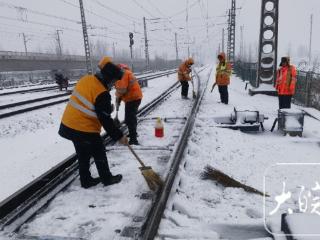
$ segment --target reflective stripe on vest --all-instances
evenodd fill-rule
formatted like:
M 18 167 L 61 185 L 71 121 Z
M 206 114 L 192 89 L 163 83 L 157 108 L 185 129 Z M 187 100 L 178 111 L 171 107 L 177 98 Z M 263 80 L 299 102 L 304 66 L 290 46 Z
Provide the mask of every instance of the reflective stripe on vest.
M 69 104 L 78 110 L 92 117 L 97 118 L 97 116 L 95 112 L 94 113 L 95 108 L 94 105 L 85 98 L 79 94 L 76 90 L 74 90 L 72 95 L 76 97 L 82 103 L 87 107 L 90 109 L 88 109 L 86 108 L 77 103 L 73 100 L 70 97 L 69 102 Z

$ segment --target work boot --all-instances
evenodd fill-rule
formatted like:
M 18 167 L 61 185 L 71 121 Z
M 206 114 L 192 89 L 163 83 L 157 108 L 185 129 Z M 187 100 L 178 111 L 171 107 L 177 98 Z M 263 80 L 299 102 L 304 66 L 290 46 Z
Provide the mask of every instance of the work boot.
M 130 138 L 129 143 L 129 145 L 139 145 L 139 143 L 137 139 L 138 138 Z
M 89 178 L 89 180 L 83 181 L 81 181 L 81 187 L 87 189 L 91 187 L 95 186 L 101 182 L 100 178 L 98 177 L 96 178 Z
M 109 177 L 108 179 L 102 181 L 103 185 L 106 186 L 119 183 L 119 181 L 120 183 L 122 179 L 122 175 L 121 174 L 117 174 L 117 175 Z
M 184 95 L 180 96 L 183 98 L 181 99 L 189 99 L 188 96 L 183 96 Z

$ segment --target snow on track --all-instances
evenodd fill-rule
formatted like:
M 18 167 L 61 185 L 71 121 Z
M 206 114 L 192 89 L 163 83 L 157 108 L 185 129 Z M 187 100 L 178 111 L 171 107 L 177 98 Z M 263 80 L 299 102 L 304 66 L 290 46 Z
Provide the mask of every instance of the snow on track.
M 44 109 L 40 109 L 6 118 L 0 120 L 0 151 L 1 155 L 0 168 L 0 176 L 4 177 L 0 184 L 0 201 L 12 194 L 22 187 L 27 184 L 64 159 L 74 153 L 74 148 L 71 142 L 62 138 L 57 134 L 61 119 L 66 103 L 56 105 L 51 106 Z M 141 107 L 153 99 L 174 83 L 176 82 L 176 74 L 170 75 L 151 80 L 148 87 L 142 89 L 144 96 Z M 124 104 L 122 103 L 120 108 L 119 117 L 121 121 L 124 117 Z
M 58 195 L 49 205 L 49 206 L 32 221 L 24 225 L 19 233 L 29 236 L 41 236 L 68 237 L 90 239 L 112 239 L 117 236 L 120 236 L 120 232 L 126 227 L 132 225 L 133 221 L 142 221 L 151 205 L 151 199 L 141 199 L 141 196 L 149 192 L 148 187 L 138 168 L 139 164 L 130 153 L 126 147 L 116 145 L 107 153 L 112 172 L 113 174 L 122 173 L 124 177 L 122 182 L 116 185 L 105 187 L 101 184 L 88 190 L 82 189 L 79 185 L 78 179 L 66 190 Z M 155 120 L 143 120 L 138 126 L 139 141 L 141 146 L 134 147 L 139 155 L 146 164 L 150 166 L 164 178 L 168 169 L 171 164 L 169 161 L 172 150 L 180 134 L 186 120 L 184 118 L 189 114 L 192 104 L 192 100 L 182 100 L 180 94 L 180 89 L 178 89 L 159 107 L 151 113 L 148 117 L 159 117 L 166 118 L 174 117 L 177 119 L 169 119 L 164 123 L 165 127 L 165 138 L 159 139 L 154 137 L 154 130 Z M 95 167 L 92 165 L 92 172 L 96 175 Z M 150 150 L 140 150 L 138 149 L 151 147 Z M 158 146 L 159 150 L 155 150 Z
M 247 193 L 240 189 L 230 188 L 225 188 L 209 180 L 201 180 L 200 175 L 204 168 L 208 164 L 221 170 L 227 174 L 242 182 L 263 191 L 263 177 L 267 168 L 279 162 L 293 162 L 297 163 L 310 162 L 319 163 L 320 146 L 320 122 L 309 117 L 305 117 L 305 125 L 303 138 L 295 137 L 284 137 L 278 132 L 271 133 L 269 130 L 277 113 L 278 102 L 277 98 L 263 95 L 249 96 L 244 89 L 244 83 L 236 77 L 232 77 L 231 85 L 229 89 L 230 102 L 228 106 L 220 103 L 219 94 L 217 89 L 212 93 L 208 92 L 212 86 L 209 86 L 201 105 L 192 135 L 189 141 L 188 148 L 185 154 L 185 158 L 179 173 L 180 178 L 176 178 L 176 188 L 173 188 L 158 233 L 158 239 L 224 239 L 237 240 L 252 239 L 267 240 L 271 239 L 264 228 L 263 217 L 263 198 L 258 195 Z M 252 133 L 245 133 L 238 131 L 216 127 L 213 117 L 228 115 L 233 111 L 233 107 L 244 107 L 255 108 L 270 118 L 265 123 L 266 132 Z M 269 209 L 273 209 L 277 206 L 274 197 L 282 192 L 282 179 L 292 176 L 296 178 L 295 184 L 307 176 L 312 175 L 317 179 L 319 171 L 301 171 L 296 167 L 293 171 L 281 172 L 275 172 L 274 177 L 268 179 L 271 189 L 267 192 L 272 196 L 266 200 L 266 204 Z M 280 213 L 289 207 L 296 209 L 298 204 L 292 200 L 283 205 L 273 221 L 276 230 L 280 230 Z M 214 75 L 210 78 L 214 80 Z

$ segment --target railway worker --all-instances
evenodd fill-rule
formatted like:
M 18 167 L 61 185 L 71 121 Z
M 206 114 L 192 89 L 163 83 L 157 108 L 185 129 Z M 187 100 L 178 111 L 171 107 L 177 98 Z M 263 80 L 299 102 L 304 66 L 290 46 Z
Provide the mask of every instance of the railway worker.
M 178 80 L 180 81 L 181 85 L 181 95 L 182 99 L 188 99 L 188 93 L 189 85 L 188 81 L 192 81 L 190 74 L 192 70 L 191 71 L 191 67 L 194 63 L 194 61 L 192 58 L 188 58 L 187 60 L 182 63 L 179 67 L 178 72 Z
M 109 57 L 103 57 L 98 65 L 100 70 L 94 75 L 86 75 L 81 78 L 76 85 L 63 114 L 59 132 L 61 136 L 72 141 L 74 145 L 78 157 L 80 180 L 82 188 L 88 188 L 94 186 L 101 182 L 106 186 L 120 182 L 122 178 L 121 174 L 113 176 L 110 171 L 103 141 L 100 135 L 101 127 L 103 127 L 113 140 L 118 141 L 122 144 L 128 144 L 128 139 L 114 124 L 111 115 L 113 108 L 111 101 L 111 97 L 109 92 L 116 81 L 122 78 L 124 73 L 120 68 L 113 63 Z M 92 178 L 90 171 L 90 158 L 93 157 L 100 178 Z
M 290 58 L 288 57 L 282 57 L 281 60 L 280 67 L 277 72 L 277 76 L 276 83 L 275 87 L 278 93 L 279 105 L 279 109 L 286 108 L 291 108 L 291 99 L 295 92 L 295 90 L 297 79 L 296 80 L 297 74 L 296 68 L 295 66 L 290 64 Z
M 128 127 L 129 133 L 129 139 L 130 137 L 129 144 L 132 145 L 139 145 L 137 138 L 137 112 L 143 96 L 139 83 L 134 75 L 128 66 L 124 64 L 118 64 L 119 67 L 124 70 L 124 74 L 121 80 L 115 83 L 116 93 L 116 109 L 118 110 L 122 100 L 125 104 L 125 122 Z
M 61 92 L 63 88 L 65 88 L 67 92 L 68 84 L 68 79 L 69 81 L 68 77 L 64 77 L 62 73 L 56 73 L 55 76 L 56 83 L 58 84 L 59 88 L 59 89 Z
M 227 60 L 225 54 L 223 52 L 219 54 L 218 57 L 219 62 L 216 68 L 216 83 L 218 86 L 218 88 L 220 95 L 221 102 L 225 104 L 228 104 L 229 101 L 228 86 L 230 83 L 230 78 L 232 71 L 231 65 Z

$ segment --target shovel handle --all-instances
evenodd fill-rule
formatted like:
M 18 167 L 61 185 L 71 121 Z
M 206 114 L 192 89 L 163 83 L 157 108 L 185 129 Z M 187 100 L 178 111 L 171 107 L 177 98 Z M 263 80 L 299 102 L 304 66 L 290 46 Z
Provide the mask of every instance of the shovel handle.
M 127 146 L 131 152 L 135 157 L 141 165 L 143 167 L 145 167 L 145 164 L 143 162 L 133 149 L 128 143 Z

